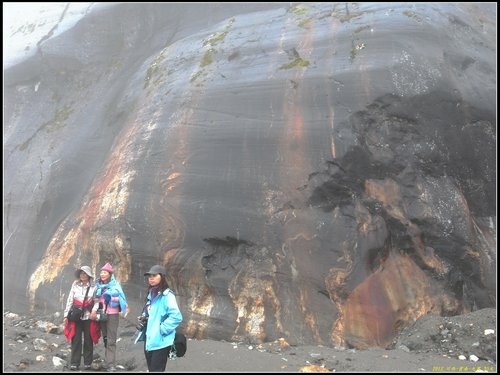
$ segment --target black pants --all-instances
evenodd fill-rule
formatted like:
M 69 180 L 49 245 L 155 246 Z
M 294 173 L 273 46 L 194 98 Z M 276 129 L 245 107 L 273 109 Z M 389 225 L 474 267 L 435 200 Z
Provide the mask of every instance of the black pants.
M 167 361 L 171 346 L 164 348 L 156 350 L 150 351 L 146 351 L 145 346 L 144 347 L 144 351 L 149 372 L 164 372 L 166 368 Z
M 82 353 L 82 333 L 83 335 L 83 349 L 84 365 L 91 365 L 93 360 L 93 344 L 90 333 L 90 320 L 81 320 L 75 323 L 76 325 L 76 332 L 72 339 L 71 344 L 71 365 L 80 366 Z

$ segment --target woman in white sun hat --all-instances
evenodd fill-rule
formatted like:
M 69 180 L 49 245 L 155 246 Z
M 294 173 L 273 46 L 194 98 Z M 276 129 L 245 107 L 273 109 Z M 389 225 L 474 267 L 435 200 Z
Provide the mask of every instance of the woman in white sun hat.
M 90 370 L 93 359 L 93 344 L 99 340 L 99 330 L 91 326 L 96 324 L 90 320 L 90 316 L 93 305 L 93 298 L 96 286 L 93 281 L 94 276 L 89 266 L 82 266 L 75 271 L 76 280 L 72 284 L 67 300 L 65 309 L 63 322 L 64 326 L 64 332 L 68 341 L 71 341 L 71 349 L 70 370 L 78 370 L 80 366 L 82 354 L 82 335 L 83 337 L 83 355 L 84 369 Z M 83 310 L 75 320 L 68 320 L 68 314 L 73 306 Z

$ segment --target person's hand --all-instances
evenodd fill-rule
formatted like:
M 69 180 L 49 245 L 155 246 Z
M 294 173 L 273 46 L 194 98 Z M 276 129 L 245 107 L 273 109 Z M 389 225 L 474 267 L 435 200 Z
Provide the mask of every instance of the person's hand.
M 128 317 L 126 316 L 130 313 L 130 309 L 128 305 L 126 308 L 126 310 L 124 316 L 124 317 Z
M 64 317 L 63 321 L 63 325 L 66 326 L 68 324 L 68 320 L 67 317 Z
M 93 310 L 92 310 L 90 314 L 90 319 L 92 320 L 96 320 L 97 316 L 97 312 Z

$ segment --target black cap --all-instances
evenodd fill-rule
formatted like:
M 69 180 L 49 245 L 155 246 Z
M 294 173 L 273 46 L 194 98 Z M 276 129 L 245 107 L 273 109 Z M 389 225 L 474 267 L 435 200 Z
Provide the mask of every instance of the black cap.
M 166 275 L 166 270 L 163 266 L 159 265 L 153 265 L 150 270 L 143 275 L 146 276 L 153 274 L 159 274 Z

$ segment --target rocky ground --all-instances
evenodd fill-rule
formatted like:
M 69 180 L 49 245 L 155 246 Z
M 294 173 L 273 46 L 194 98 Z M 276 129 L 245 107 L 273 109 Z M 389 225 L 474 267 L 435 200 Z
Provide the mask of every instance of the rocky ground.
M 469 314 L 451 317 L 438 317 L 430 315 L 421 318 L 413 325 L 402 331 L 389 350 L 379 349 L 362 350 L 333 348 L 321 346 L 291 346 L 283 339 L 275 342 L 258 345 L 244 343 L 207 340 L 188 340 L 188 350 L 185 357 L 167 363 L 167 372 L 393 372 L 497 372 L 496 357 L 496 309 L 482 309 Z M 3 347 L 3 372 L 57 372 L 68 371 L 67 364 L 70 348 L 62 332 L 61 318 L 58 313 L 48 317 L 37 317 L 21 316 L 11 312 L 4 312 L 3 326 L 4 330 Z M 117 355 L 118 370 L 124 372 L 147 372 L 142 346 L 133 344 L 135 328 L 131 321 L 121 319 Z M 100 371 L 104 350 L 101 340 L 94 349 L 93 371 Z

